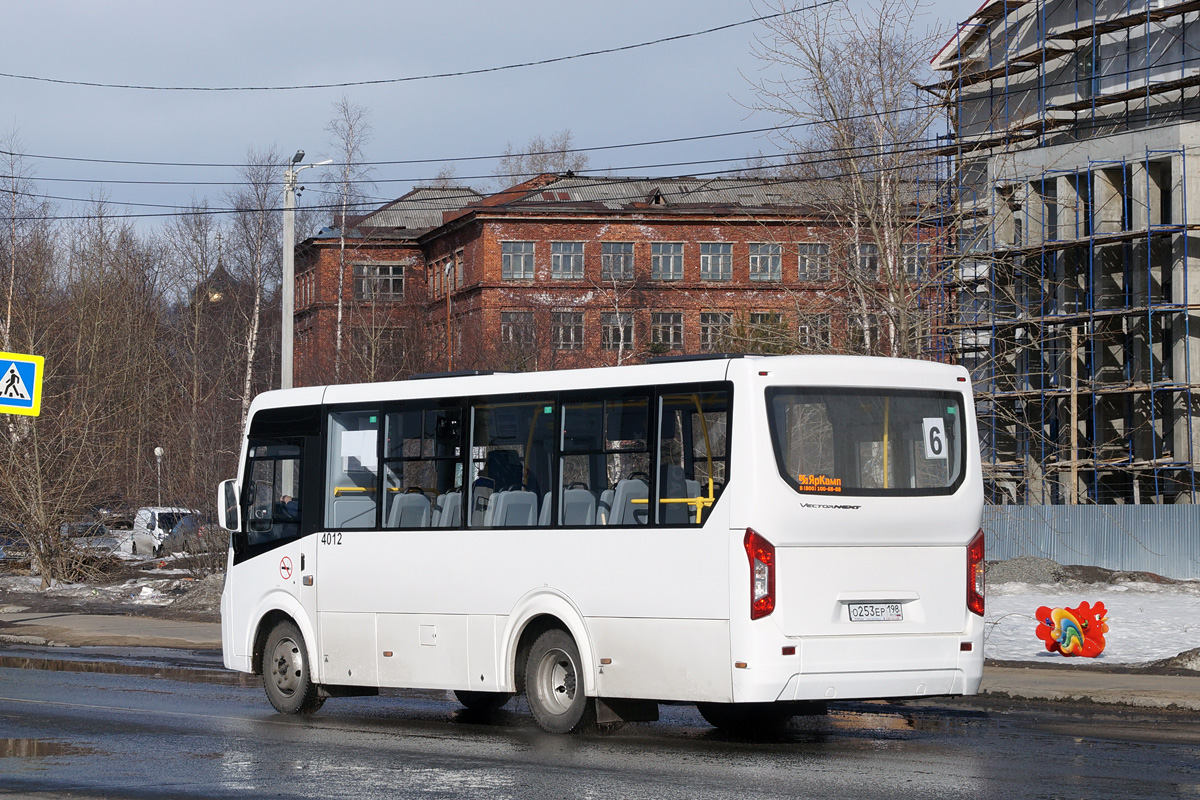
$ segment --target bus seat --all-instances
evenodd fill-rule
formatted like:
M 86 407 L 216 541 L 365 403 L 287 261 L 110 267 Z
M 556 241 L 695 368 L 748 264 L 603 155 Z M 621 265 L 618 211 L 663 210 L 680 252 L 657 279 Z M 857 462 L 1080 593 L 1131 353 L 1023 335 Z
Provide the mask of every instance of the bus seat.
M 636 499 L 648 499 L 648 488 L 647 483 L 639 478 L 619 480 L 615 489 L 609 521 L 608 525 L 624 525 L 645 524 L 648 517 L 648 507 L 645 503 L 635 505 L 632 501 Z
M 352 528 L 373 527 L 375 523 L 375 502 L 373 498 L 365 497 L 345 497 L 332 500 L 333 510 L 333 528 Z
M 541 528 L 549 526 L 552 512 L 551 493 L 546 491 L 543 498 L 540 515 L 539 514 L 538 524 Z
M 440 515 L 437 522 L 439 527 L 458 527 L 461 521 L 462 497 L 462 491 L 446 492 L 442 497 Z
M 444 500 L 444 495 L 436 495 L 431 501 L 431 514 L 430 527 L 438 527 L 440 523 L 440 516 Z
M 611 516 L 611 510 L 615 491 L 612 488 L 604 490 L 601 494 L 597 505 L 596 520 L 599 524 L 608 524 Z
M 494 527 L 531 527 L 536 525 L 538 504 L 537 495 L 532 492 L 521 490 L 513 490 L 494 493 L 485 518 L 485 526 Z
M 428 498 L 422 493 L 409 492 L 397 495 L 393 499 L 388 521 L 387 528 L 408 528 L 429 527 L 431 510 Z
M 565 490 L 563 498 L 562 523 L 569 526 L 582 526 L 595 524 L 596 516 L 596 499 L 590 490 L 583 488 L 570 488 Z

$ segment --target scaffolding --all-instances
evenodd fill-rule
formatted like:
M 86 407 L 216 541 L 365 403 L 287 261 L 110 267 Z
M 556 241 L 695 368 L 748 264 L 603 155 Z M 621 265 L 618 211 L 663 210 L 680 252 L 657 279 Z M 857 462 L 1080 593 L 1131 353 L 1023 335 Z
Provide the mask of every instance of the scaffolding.
M 1200 213 L 1188 211 L 1188 192 L 1200 183 L 1189 163 L 1200 147 L 1200 48 L 1188 42 L 1200 42 L 1200 1 L 996 0 L 980 9 L 933 60 L 950 77 L 926 88 L 940 95 L 947 109 L 954 140 L 938 151 L 951 164 L 958 231 L 957 265 L 948 279 L 958 304 L 952 331 L 956 358 L 974 372 L 989 499 L 998 503 L 1154 503 L 1197 502 L 1195 463 L 1200 451 L 1200 249 L 1193 240 L 1200 227 Z

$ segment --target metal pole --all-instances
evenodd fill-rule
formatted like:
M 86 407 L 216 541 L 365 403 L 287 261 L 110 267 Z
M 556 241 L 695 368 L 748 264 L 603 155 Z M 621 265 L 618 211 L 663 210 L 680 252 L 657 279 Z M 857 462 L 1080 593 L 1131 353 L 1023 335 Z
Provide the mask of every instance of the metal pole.
M 294 314 L 294 257 L 295 193 L 297 181 L 297 172 L 290 166 L 284 173 L 283 259 L 281 297 L 281 389 L 293 388 L 293 336 Z
M 454 267 L 453 258 L 447 265 L 444 271 L 446 298 L 446 358 L 447 364 L 446 371 L 449 372 L 453 371 L 452 360 L 451 334 L 451 271 Z
M 1070 434 L 1071 461 L 1070 472 L 1070 491 L 1068 504 L 1073 505 L 1078 503 L 1077 491 L 1078 483 L 1078 427 L 1077 410 L 1078 388 L 1077 380 L 1078 374 L 1077 362 L 1078 352 L 1078 327 L 1072 327 L 1070 338 L 1070 423 L 1071 427 Z

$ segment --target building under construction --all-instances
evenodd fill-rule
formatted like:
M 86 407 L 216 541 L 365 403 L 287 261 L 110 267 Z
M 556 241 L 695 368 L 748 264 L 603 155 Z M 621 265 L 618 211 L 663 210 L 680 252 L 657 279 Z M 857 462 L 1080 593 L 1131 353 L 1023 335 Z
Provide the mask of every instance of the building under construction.
M 1004 504 L 1096 503 L 1185 503 L 1197 501 L 1196 460 L 1200 452 L 1200 239 L 1200 0 L 998 0 L 984 3 L 932 60 L 939 82 L 927 88 L 941 96 L 950 116 L 951 145 L 941 151 L 952 159 L 960 250 L 954 273 L 959 314 L 953 337 L 960 360 L 975 373 L 990 501 Z

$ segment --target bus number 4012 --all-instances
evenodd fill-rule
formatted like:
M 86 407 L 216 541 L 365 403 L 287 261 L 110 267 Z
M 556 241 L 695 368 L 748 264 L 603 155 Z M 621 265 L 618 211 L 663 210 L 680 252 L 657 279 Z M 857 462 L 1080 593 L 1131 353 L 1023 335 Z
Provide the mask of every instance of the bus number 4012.
M 331 533 L 327 533 L 323 533 L 320 540 L 322 544 L 329 545 L 342 545 L 342 533 L 338 532 Z

